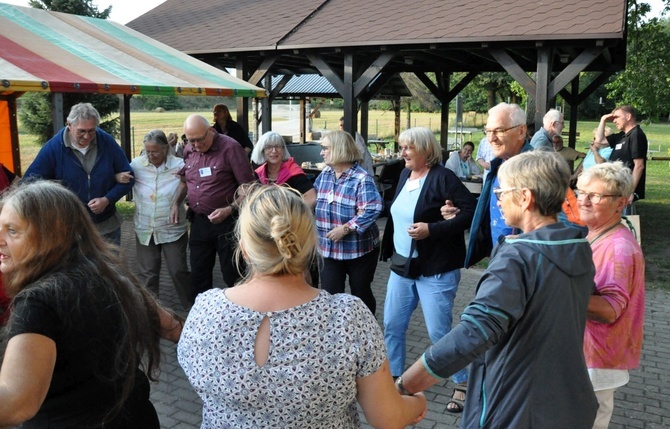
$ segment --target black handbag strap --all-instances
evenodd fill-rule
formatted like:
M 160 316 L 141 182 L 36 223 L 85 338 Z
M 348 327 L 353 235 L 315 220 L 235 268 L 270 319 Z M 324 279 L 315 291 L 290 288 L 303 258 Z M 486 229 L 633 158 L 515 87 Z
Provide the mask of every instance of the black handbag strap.
M 413 258 L 413 254 L 416 248 L 416 241 L 412 239 L 410 248 L 409 255 L 405 263 L 403 271 L 403 277 L 408 278 L 410 278 L 410 270 L 411 262 Z

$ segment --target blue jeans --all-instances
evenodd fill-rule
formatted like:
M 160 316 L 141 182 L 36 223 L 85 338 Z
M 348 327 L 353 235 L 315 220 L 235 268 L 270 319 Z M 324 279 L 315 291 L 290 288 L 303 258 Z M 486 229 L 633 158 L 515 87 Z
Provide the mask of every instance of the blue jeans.
M 461 276 L 460 269 L 427 277 L 421 276 L 417 279 L 408 279 L 391 272 L 388 280 L 384 311 L 384 335 L 392 374 L 395 378 L 405 371 L 406 347 L 406 333 L 412 313 L 416 308 L 420 300 L 430 340 L 434 344 L 450 331 L 452 326 L 452 309 L 455 296 Z M 467 368 L 453 374 L 452 378 L 455 383 L 461 383 L 467 381 Z

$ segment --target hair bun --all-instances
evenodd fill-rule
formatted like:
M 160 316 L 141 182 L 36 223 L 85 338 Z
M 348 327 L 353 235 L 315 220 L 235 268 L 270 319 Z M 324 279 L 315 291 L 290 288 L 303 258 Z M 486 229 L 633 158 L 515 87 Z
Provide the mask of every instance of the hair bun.
M 291 231 L 289 222 L 285 217 L 276 215 L 271 219 L 271 232 L 270 234 L 277 246 L 279 252 L 285 259 L 290 259 L 300 254 L 301 250 L 301 246 L 296 235 Z

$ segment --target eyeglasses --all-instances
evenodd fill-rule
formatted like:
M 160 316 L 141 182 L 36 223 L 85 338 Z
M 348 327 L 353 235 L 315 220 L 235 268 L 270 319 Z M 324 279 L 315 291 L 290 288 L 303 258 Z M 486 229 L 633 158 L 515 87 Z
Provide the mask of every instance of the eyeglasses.
M 193 139 L 189 139 L 185 140 L 189 143 L 194 144 L 198 143 L 199 144 L 203 143 L 207 137 L 209 131 L 207 131 L 203 137 Z
M 76 129 L 75 132 L 77 137 L 83 137 L 87 135 L 92 136 L 95 134 L 96 130 L 95 128 L 93 129 L 86 130 L 82 129 Z
M 520 124 L 504 129 L 496 129 L 492 130 L 484 128 L 484 132 L 488 138 L 489 137 L 494 134 L 498 138 L 502 138 L 505 134 L 508 131 L 521 126 L 525 124 Z
M 283 150 L 285 148 L 281 145 L 266 145 L 263 149 L 267 152 L 271 152 L 274 150 L 278 152 Z
M 497 200 L 500 201 L 503 194 L 505 194 L 505 193 L 517 190 L 516 186 L 511 188 L 494 188 L 493 191 L 494 195 L 495 195 Z
M 577 190 L 577 199 L 580 201 L 587 199 L 591 204 L 596 205 L 600 204 L 602 198 L 609 197 L 620 197 L 623 195 L 613 194 L 609 195 L 592 192 L 588 192 Z
M 329 145 L 321 145 L 321 150 L 330 150 L 331 146 Z

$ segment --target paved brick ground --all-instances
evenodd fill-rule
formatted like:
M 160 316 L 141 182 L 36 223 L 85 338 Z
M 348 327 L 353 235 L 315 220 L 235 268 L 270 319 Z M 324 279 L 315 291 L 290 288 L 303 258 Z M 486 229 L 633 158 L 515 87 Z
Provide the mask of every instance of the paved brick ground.
M 645 338 L 642 364 L 639 369 L 631 371 L 631 382 L 616 393 L 614 416 L 609 429 L 638 428 L 648 429 L 657 428 L 670 428 L 670 400 L 667 395 L 670 388 L 670 294 L 659 290 L 648 290 L 646 306 Z M 152 400 L 158 411 L 163 429 L 182 429 L 199 427 L 201 420 L 201 402 L 192 389 L 177 361 L 175 345 L 163 340 L 161 346 L 164 354 L 159 382 L 152 386 Z M 447 413 L 446 408 L 453 386 L 450 382 L 435 386 L 425 393 L 430 403 L 426 418 L 416 428 L 458 428 L 459 416 Z M 420 309 L 416 310 L 411 321 L 408 333 L 408 364 L 417 359 L 430 343 Z M 474 295 L 476 284 L 482 272 L 478 270 L 462 270 L 462 278 L 454 309 L 455 318 Z M 389 270 L 387 263 L 379 263 L 373 284 L 373 290 L 378 302 L 378 321 L 382 320 L 385 291 Z M 164 269 L 161 278 L 161 301 L 176 310 L 181 310 L 170 279 Z M 134 267 L 135 247 L 131 221 L 123 224 L 122 244 L 129 262 Z M 214 272 L 216 285 L 223 285 L 217 263 Z

